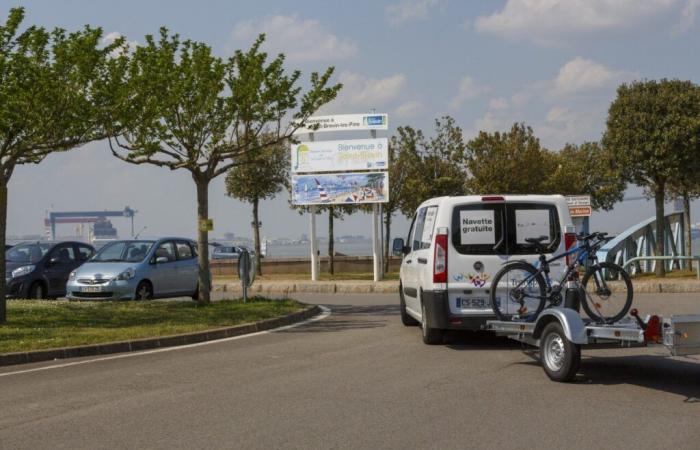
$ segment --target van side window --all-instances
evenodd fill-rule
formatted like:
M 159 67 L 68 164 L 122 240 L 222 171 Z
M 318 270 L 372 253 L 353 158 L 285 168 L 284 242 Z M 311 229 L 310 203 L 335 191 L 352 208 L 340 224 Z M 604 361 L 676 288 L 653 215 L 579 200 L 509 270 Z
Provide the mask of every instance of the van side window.
M 411 247 L 413 251 L 420 250 L 422 247 L 421 239 L 422 239 L 424 225 L 425 223 L 426 214 L 427 206 L 419 209 L 416 219 L 412 237 Z
M 420 239 L 420 249 L 429 249 L 431 246 L 435 223 L 437 215 L 438 206 L 430 206 L 426 208 L 426 209 L 423 227 Z

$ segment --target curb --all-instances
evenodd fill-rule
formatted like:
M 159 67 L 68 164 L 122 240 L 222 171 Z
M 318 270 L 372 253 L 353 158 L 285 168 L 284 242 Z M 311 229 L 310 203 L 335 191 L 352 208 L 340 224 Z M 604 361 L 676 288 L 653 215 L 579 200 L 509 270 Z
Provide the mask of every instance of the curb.
M 259 322 L 177 335 L 172 335 L 126 341 L 42 350 L 0 354 L 0 366 L 6 366 L 62 359 L 139 351 L 157 348 L 170 347 L 214 340 L 254 333 L 293 324 L 310 318 L 321 313 L 321 308 L 317 305 L 312 305 L 303 310 L 288 315 L 272 319 L 267 319 Z
M 325 282 L 273 281 L 269 282 L 258 282 L 249 288 L 249 293 L 262 294 L 281 294 L 288 295 L 296 293 L 317 294 L 386 294 L 391 293 L 398 294 L 398 281 L 382 282 L 377 283 L 369 281 L 361 283 Z M 648 281 L 642 280 L 638 281 L 632 280 L 634 293 L 646 294 L 655 293 L 700 293 L 700 280 L 659 281 L 659 280 Z M 227 292 L 239 295 L 243 294 L 240 285 L 235 283 L 214 284 L 214 292 Z M 614 289 L 618 282 L 613 282 L 609 285 Z

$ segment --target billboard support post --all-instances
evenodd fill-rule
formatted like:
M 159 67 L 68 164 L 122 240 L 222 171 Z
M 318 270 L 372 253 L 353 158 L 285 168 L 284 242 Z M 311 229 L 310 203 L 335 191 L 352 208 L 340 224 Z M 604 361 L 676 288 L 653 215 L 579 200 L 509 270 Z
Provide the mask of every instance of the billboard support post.
M 373 204 L 372 231 L 372 237 L 373 259 L 373 280 L 376 282 L 381 280 L 380 254 L 378 234 L 379 221 L 379 217 L 378 212 L 379 208 L 377 204 Z
M 316 232 L 316 214 L 317 206 L 310 206 L 310 236 L 311 278 L 312 281 L 318 281 L 319 271 L 318 250 Z

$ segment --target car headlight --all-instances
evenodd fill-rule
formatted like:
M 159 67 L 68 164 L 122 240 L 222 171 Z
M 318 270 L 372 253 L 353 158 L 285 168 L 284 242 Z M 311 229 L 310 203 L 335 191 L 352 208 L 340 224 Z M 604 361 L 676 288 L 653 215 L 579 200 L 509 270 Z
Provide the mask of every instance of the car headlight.
M 76 271 L 72 271 L 69 275 L 69 280 L 73 281 L 74 279 L 75 281 L 76 275 Z
M 15 278 L 23 276 L 28 274 L 35 270 L 35 265 L 26 265 L 28 266 L 24 266 L 14 269 L 11 274 L 13 278 Z
M 135 274 L 135 270 L 132 268 L 128 268 L 117 276 L 116 279 L 119 280 L 123 280 L 121 281 L 128 280 L 134 278 Z

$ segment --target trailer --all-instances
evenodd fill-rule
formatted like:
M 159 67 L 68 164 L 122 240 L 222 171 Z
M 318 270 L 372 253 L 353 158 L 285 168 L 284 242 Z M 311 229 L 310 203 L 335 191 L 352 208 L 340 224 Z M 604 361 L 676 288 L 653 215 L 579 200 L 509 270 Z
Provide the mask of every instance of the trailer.
M 602 324 L 583 319 L 577 310 L 564 307 L 548 307 L 532 322 L 506 321 L 491 320 L 486 322 L 486 329 L 539 349 L 539 360 L 546 374 L 554 381 L 565 382 L 573 380 L 580 366 L 582 348 L 622 348 L 648 346 L 664 346 L 669 352 L 670 356 L 680 356 L 700 354 L 700 315 L 675 315 L 668 317 L 650 315 L 642 319 L 634 309 L 630 312 L 632 316 L 611 324 Z

